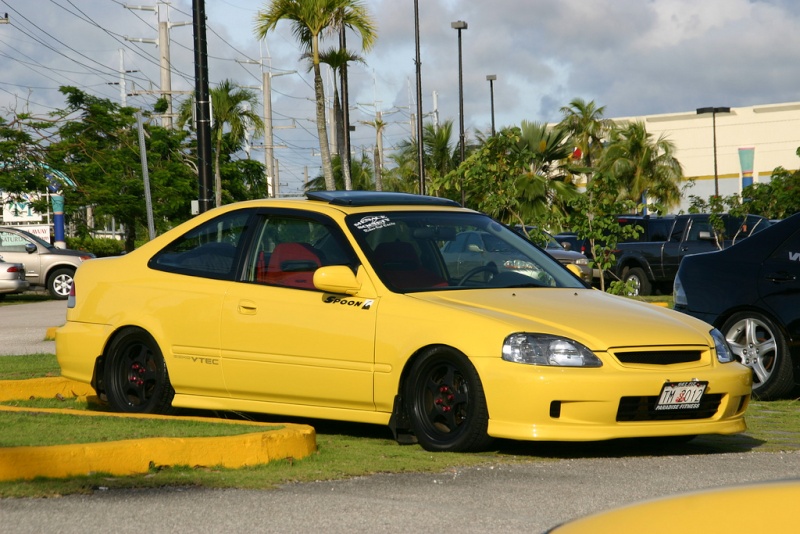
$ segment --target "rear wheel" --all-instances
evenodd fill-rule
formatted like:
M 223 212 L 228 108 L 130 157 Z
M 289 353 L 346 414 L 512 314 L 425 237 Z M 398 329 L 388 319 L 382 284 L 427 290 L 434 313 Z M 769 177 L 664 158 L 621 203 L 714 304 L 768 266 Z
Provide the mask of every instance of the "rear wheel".
M 734 313 L 724 324 L 722 330 L 730 347 L 741 363 L 753 369 L 753 396 L 763 400 L 769 400 L 779 398 L 789 393 L 794 386 L 794 376 L 788 345 L 780 329 L 767 317 L 755 311 Z
M 623 276 L 623 282 L 625 283 L 632 282 L 632 289 L 629 293 L 629 296 L 646 296 L 651 294 L 652 290 L 651 284 L 642 268 L 636 267 L 626 269 L 626 270 Z
M 53 298 L 64 300 L 68 298 L 73 284 L 74 270 L 66 268 L 59 268 L 52 272 L 48 277 L 47 286 L 48 291 Z
M 488 411 L 482 387 L 477 372 L 467 358 L 449 349 L 430 349 L 413 364 L 405 388 L 405 397 L 412 429 L 422 447 L 430 451 L 471 451 L 483 449 L 493 440 L 487 435 Z
M 119 334 L 110 345 L 106 358 L 104 372 L 104 383 L 109 406 L 116 411 L 132 413 L 168 413 L 171 409 L 171 402 L 175 392 L 170 383 L 165 362 L 161 351 L 154 339 L 145 331 L 135 328 L 129 328 Z

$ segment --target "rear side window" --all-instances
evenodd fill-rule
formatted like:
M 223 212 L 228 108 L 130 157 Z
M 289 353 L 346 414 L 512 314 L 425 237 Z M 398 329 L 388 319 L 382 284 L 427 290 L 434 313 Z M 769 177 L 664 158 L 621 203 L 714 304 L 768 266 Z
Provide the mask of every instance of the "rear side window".
M 667 219 L 663 220 L 650 220 L 648 227 L 649 236 L 649 240 L 661 242 L 669 240 L 671 225 L 674 221 L 673 219 Z
M 243 239 L 254 210 L 240 210 L 222 215 L 190 230 L 153 256 L 148 265 L 152 269 L 216 279 L 231 280 L 235 278 L 237 263 L 243 243 Z

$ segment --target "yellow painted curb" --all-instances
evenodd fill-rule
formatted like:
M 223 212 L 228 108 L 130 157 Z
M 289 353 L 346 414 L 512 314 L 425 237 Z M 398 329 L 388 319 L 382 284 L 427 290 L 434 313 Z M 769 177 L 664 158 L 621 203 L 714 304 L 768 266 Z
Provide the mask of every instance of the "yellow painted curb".
M 207 418 L 90 412 L 79 410 L 41 409 L 0 406 L 0 411 L 47 413 L 63 413 L 87 417 L 108 416 L 156 419 L 194 420 L 227 424 L 246 424 L 252 426 L 273 427 L 268 430 L 233 436 L 186 438 L 151 438 L 98 443 L 33 447 L 0 447 L 0 480 L 30 479 L 37 477 L 68 477 L 100 472 L 116 475 L 146 474 L 152 466 L 172 466 L 179 465 L 235 468 L 267 463 L 274 460 L 290 458 L 299 459 L 309 456 L 317 450 L 315 429 L 307 425 L 262 423 Z M 1 400 L 26 399 L 32 397 L 76 396 L 74 382 L 60 378 L 34 379 L 31 389 L 26 389 L 23 383 L 32 381 L 0 381 Z M 7 398 L 10 393 L 24 389 L 23 396 Z M 46 383 L 53 386 L 45 395 Z
M 90 396 L 95 394 L 93 388 L 87 384 L 60 377 L 45 377 L 25 380 L 6 380 L 0 381 L 0 401 L 19 400 L 34 398 L 52 398 L 60 395 L 67 398 L 74 397 Z

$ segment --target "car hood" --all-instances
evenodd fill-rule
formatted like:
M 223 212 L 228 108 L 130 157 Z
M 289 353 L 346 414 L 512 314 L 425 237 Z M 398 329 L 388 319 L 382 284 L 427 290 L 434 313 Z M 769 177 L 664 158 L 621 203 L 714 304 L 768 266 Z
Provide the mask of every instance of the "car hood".
M 606 294 L 598 290 L 547 288 L 520 289 L 513 288 L 452 291 L 414 294 L 413 297 L 432 303 L 457 308 L 464 312 L 482 315 L 510 324 L 518 331 L 548 333 L 568 337 L 578 341 L 595 351 L 604 351 L 615 347 L 649 346 L 709 345 L 711 326 L 689 316 L 651 304 Z

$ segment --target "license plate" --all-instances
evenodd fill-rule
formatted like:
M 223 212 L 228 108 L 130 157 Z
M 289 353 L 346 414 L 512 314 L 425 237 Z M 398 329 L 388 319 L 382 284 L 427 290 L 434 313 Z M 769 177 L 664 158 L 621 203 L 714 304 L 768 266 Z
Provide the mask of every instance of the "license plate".
M 690 410 L 699 409 L 701 400 L 709 382 L 689 381 L 691 382 L 666 382 L 662 388 L 658 403 L 656 404 L 655 409 L 660 411 L 667 410 Z

